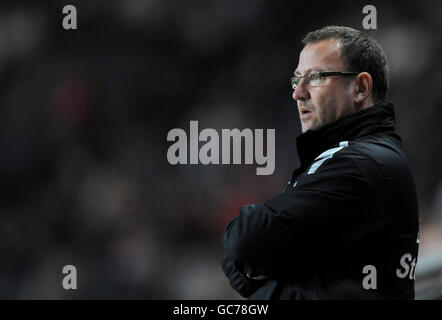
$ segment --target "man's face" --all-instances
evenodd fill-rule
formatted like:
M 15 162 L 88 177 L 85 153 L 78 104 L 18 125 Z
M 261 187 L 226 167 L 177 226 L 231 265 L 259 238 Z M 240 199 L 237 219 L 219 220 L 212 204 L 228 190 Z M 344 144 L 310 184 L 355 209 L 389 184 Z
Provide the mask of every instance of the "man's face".
M 353 100 L 348 82 L 350 79 L 340 76 L 326 77 L 324 82 L 319 86 L 314 87 L 305 84 L 304 78 L 299 84 L 293 92 L 293 97 L 297 102 L 300 119 L 303 133 L 309 130 L 316 130 L 325 125 L 355 112 Z M 346 71 L 341 60 L 341 51 L 339 45 L 339 41 L 335 39 L 329 39 L 307 44 L 300 53 L 299 62 L 295 73 L 303 76 L 313 71 Z

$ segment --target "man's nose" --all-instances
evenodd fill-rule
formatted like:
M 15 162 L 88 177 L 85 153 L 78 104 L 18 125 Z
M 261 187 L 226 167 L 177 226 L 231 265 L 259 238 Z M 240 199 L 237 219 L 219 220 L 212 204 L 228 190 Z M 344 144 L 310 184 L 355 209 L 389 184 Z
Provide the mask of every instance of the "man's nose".
M 301 81 L 294 91 L 292 96 L 294 100 L 304 99 L 309 99 L 310 97 L 310 95 L 308 91 L 306 85 L 305 87 L 304 79 L 301 80 Z

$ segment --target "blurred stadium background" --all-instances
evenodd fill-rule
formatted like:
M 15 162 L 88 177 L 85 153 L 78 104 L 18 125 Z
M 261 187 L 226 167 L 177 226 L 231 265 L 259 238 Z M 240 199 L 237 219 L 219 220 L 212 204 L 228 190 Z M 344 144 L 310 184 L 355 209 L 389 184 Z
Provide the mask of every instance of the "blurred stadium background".
M 237 213 L 242 204 L 261 201 L 280 192 L 298 163 L 295 144 L 300 127 L 288 80 L 296 66 L 302 38 L 306 32 L 331 24 L 362 28 L 362 7 L 368 3 L 377 6 L 378 30 L 366 31 L 381 43 L 389 56 L 391 87 L 389 97 L 396 105 L 397 125 L 417 183 L 421 220 L 421 237 L 416 279 L 416 297 L 421 300 L 442 298 L 442 148 L 441 144 L 442 102 L 441 26 L 442 6 L 439 0 L 407 1 L 389 4 L 384 1 L 321 1 L 213 0 L 198 1 L 124 0 L 96 1 L 47 1 L 45 5 L 32 1 L 2 1 L 0 8 L 0 198 L 0 299 L 240 299 L 230 287 L 220 267 L 222 252 L 221 234 L 225 223 Z M 174 127 L 188 130 L 189 120 L 198 120 L 200 128 L 276 128 L 276 170 L 272 176 L 256 176 L 253 165 L 207 166 L 200 165 L 172 166 L 167 161 L 167 132 Z M 66 291 L 61 287 L 63 265 L 74 264 L 78 271 L 78 291 Z M 67 4 L 75 5 L 78 11 L 78 31 L 65 31 L 62 27 L 62 7 Z

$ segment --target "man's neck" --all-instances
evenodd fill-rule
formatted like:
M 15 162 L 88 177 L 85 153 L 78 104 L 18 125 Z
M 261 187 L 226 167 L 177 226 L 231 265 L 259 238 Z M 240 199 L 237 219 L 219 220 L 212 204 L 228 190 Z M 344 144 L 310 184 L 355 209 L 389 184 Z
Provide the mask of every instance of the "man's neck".
M 373 99 L 371 97 L 366 99 L 360 104 L 355 106 L 356 113 L 362 110 L 366 109 L 374 105 Z

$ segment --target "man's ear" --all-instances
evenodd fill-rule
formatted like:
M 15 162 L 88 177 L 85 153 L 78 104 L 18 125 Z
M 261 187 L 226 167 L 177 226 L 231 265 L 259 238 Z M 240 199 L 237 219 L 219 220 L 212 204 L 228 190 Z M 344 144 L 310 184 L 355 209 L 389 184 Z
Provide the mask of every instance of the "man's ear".
M 357 105 L 362 103 L 367 99 L 371 99 L 373 82 L 372 78 L 370 74 L 366 72 L 362 72 L 358 74 L 356 78 L 357 90 L 354 101 Z

